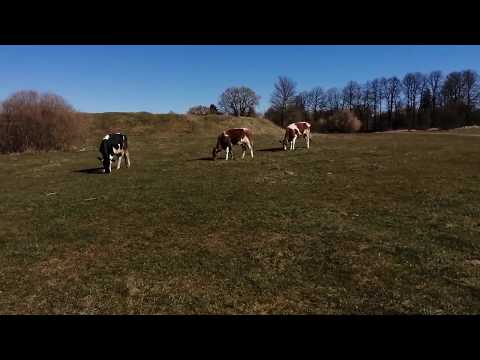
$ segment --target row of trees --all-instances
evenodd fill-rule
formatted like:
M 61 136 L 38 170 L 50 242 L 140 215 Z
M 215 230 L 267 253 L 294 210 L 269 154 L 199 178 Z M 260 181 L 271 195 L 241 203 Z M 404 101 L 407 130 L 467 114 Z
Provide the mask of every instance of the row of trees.
M 322 87 L 316 87 L 309 91 L 298 92 L 294 81 L 286 77 L 279 77 L 270 100 L 272 106 L 265 112 L 266 117 L 283 126 L 292 121 L 312 121 L 317 127 L 325 123 L 328 118 L 337 112 L 347 110 L 353 112 L 362 122 L 362 130 L 368 131 L 403 128 L 412 129 L 423 129 L 432 127 L 449 128 L 467 125 L 480 124 L 480 114 L 478 107 L 480 100 L 480 79 L 476 71 L 467 70 L 459 72 L 453 72 L 444 77 L 440 70 L 427 74 L 417 73 L 408 73 L 401 80 L 395 76 L 390 78 L 378 78 L 362 84 L 350 80 L 343 89 L 332 88 L 325 91 Z

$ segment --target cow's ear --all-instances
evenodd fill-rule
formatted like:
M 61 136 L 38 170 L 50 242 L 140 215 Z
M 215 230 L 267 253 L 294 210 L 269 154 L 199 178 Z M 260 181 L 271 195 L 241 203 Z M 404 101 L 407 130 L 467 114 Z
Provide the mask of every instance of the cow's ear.
M 102 161 L 102 158 L 98 157 L 96 158 L 100 161 Z

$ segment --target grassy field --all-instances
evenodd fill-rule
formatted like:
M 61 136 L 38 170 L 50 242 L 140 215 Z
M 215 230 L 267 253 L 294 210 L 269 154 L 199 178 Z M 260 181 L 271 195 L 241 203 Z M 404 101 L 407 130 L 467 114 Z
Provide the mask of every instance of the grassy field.
M 192 119 L 142 114 L 96 114 L 88 144 L 77 152 L 1 155 L 0 234 L 0 314 L 417 314 L 480 314 L 480 137 L 419 133 L 402 134 L 314 135 L 310 151 L 299 140 L 296 152 L 279 151 L 282 130 L 260 119 Z M 106 175 L 96 174 L 98 144 L 107 128 L 128 133 L 133 167 Z M 208 160 L 220 128 L 245 124 L 255 131 L 255 159 L 239 160 L 240 148 L 235 148 L 236 161 Z

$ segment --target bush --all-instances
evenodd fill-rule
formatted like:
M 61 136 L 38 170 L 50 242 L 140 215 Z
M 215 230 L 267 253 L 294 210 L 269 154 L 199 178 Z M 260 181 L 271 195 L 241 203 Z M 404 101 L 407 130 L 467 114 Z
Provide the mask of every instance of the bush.
M 440 129 L 447 130 L 464 126 L 465 121 L 463 116 L 453 109 L 447 109 L 442 111 L 437 114 L 437 124 Z
M 0 117 L 0 152 L 23 152 L 29 150 L 43 151 L 54 150 L 67 150 L 73 148 L 83 140 L 86 122 L 61 96 L 49 93 L 41 94 L 34 91 L 21 91 L 12 95 L 3 102 Z
M 354 113 L 348 110 L 343 110 L 345 111 L 340 111 L 335 113 L 328 118 L 325 123 L 326 129 L 327 131 L 346 132 L 344 133 L 358 132 L 362 127 L 362 123 Z
M 472 113 L 470 117 L 471 123 L 474 125 L 480 125 L 480 110 L 479 110 L 472 112 Z
M 212 114 L 218 114 L 218 110 L 216 106 L 213 104 L 211 104 L 209 109 L 209 113 Z
M 188 111 L 189 114 L 194 115 L 200 115 L 202 116 L 210 114 L 210 109 L 209 107 L 198 105 L 200 106 L 195 106 L 190 108 Z

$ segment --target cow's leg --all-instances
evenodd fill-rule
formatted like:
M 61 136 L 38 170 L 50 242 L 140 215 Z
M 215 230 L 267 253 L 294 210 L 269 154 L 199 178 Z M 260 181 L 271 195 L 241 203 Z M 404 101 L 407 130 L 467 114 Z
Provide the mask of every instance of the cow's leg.
M 242 148 L 242 157 L 240 158 L 244 159 L 246 151 L 246 144 L 244 143 L 241 144 Z
M 129 151 L 127 150 L 124 154 L 127 167 L 128 169 L 130 166 L 130 162 Z
M 310 145 L 311 134 L 310 131 L 307 131 L 307 138 L 306 136 L 307 142 L 307 149 L 309 149 Z
M 225 151 L 226 151 L 226 155 L 225 160 L 228 160 L 229 152 L 229 147 L 227 147 Z
M 247 147 L 248 147 L 250 151 L 251 157 L 253 160 L 253 146 L 252 144 L 248 139 L 247 143 Z
M 121 166 L 121 162 L 123 155 L 119 155 L 121 156 L 117 156 L 118 160 L 117 166 L 117 170 L 119 170 Z

